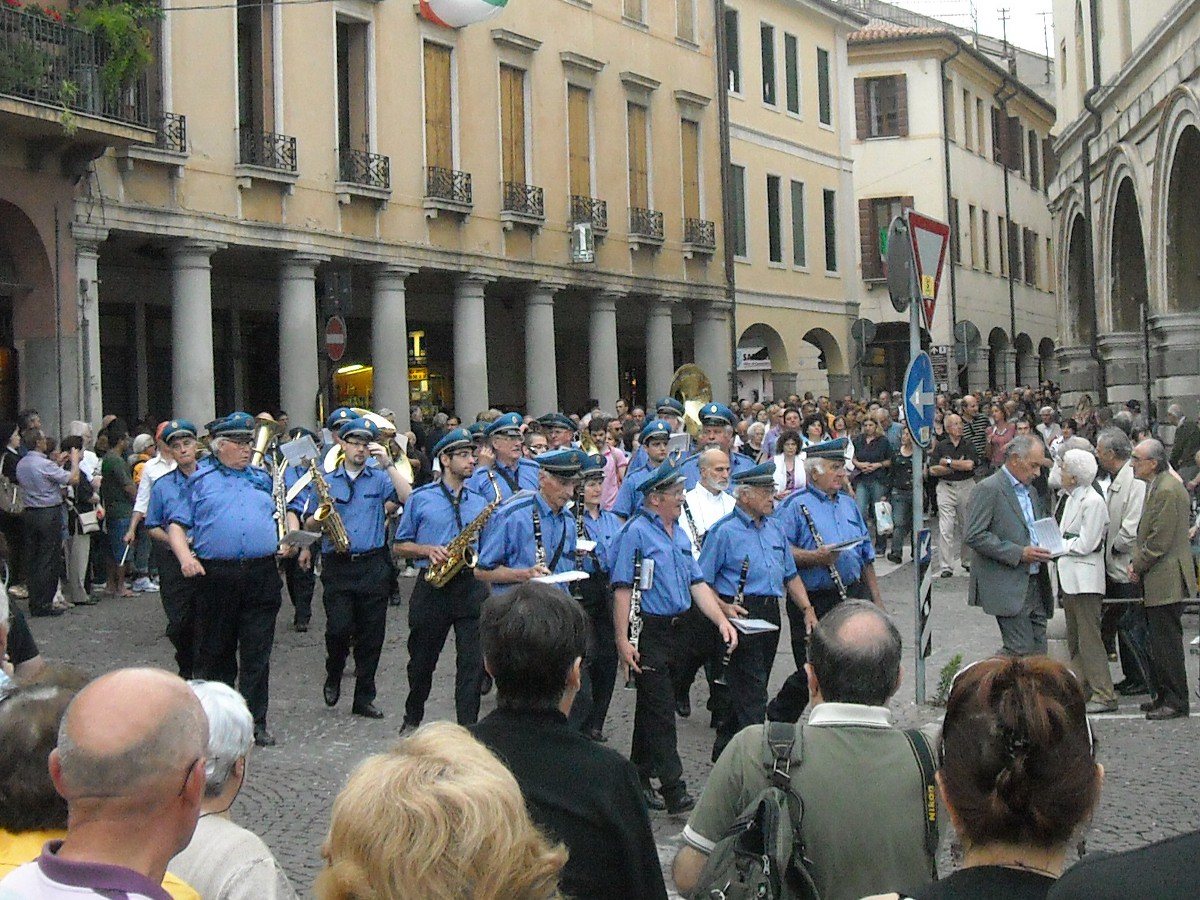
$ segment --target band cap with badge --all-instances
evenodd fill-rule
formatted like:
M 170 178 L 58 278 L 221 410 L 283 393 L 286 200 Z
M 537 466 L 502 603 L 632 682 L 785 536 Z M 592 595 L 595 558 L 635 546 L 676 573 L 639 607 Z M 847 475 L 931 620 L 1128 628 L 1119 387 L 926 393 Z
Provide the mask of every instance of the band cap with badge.
M 485 426 L 484 433 L 486 437 L 491 437 L 496 435 L 521 437 L 524 422 L 521 414 L 514 412 L 510 412 L 502 415 Z
M 731 475 L 731 484 L 736 485 L 759 486 L 774 487 L 774 477 L 776 466 L 772 460 Z
M 473 440 L 469 430 L 460 427 L 447 432 L 434 446 L 433 455 L 436 459 L 443 453 L 451 454 L 457 450 L 473 447 Z

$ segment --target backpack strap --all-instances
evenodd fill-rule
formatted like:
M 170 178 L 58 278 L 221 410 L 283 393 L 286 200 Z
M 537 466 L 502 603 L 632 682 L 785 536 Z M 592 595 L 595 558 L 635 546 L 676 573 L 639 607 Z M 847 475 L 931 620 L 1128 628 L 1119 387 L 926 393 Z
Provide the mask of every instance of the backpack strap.
M 797 725 L 785 722 L 768 721 L 764 728 L 764 763 L 767 767 L 772 785 L 784 791 L 790 791 L 790 776 L 791 764 L 800 764 L 802 755 L 802 734 Z
M 923 780 L 923 818 L 925 825 L 925 845 L 931 868 L 933 880 L 937 880 L 936 859 L 939 840 L 939 828 L 937 810 L 937 792 L 935 778 L 935 766 L 932 752 L 925 734 L 918 729 L 906 729 L 904 733 L 917 760 Z

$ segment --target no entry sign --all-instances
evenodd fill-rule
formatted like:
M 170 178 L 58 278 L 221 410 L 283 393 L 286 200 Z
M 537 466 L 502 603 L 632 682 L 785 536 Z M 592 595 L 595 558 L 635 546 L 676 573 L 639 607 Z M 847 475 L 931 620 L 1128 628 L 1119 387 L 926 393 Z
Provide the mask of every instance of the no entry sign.
M 334 362 L 340 361 L 345 353 L 347 335 L 345 319 L 336 315 L 328 318 L 325 335 L 326 351 L 330 360 Z

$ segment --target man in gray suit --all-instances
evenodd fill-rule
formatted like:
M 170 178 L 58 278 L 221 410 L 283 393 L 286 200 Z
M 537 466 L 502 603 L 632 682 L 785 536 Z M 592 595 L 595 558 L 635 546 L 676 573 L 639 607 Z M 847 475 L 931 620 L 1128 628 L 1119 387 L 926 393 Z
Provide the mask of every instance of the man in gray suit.
M 976 486 L 970 501 L 964 543 L 974 551 L 975 559 L 970 572 L 968 603 L 996 617 L 1002 637 L 1002 653 L 1014 656 L 1046 654 L 1046 622 L 1053 614 L 1053 602 L 1048 573 L 1049 551 L 1037 546 L 1033 536 L 1033 522 L 1045 515 L 1040 497 L 1029 486 L 1046 462 L 1041 442 L 1030 435 L 1017 435 L 1007 447 L 1003 466 Z

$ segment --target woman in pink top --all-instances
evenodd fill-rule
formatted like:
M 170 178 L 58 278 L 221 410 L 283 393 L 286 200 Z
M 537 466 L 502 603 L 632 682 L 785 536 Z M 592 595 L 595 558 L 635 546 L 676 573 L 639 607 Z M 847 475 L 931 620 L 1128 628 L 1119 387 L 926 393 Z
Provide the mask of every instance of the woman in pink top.
M 1016 425 L 1008 421 L 1005 409 L 1001 404 L 994 404 L 990 411 L 993 424 L 986 429 L 987 451 L 991 467 L 993 471 L 1004 463 L 1005 450 L 1016 435 Z

